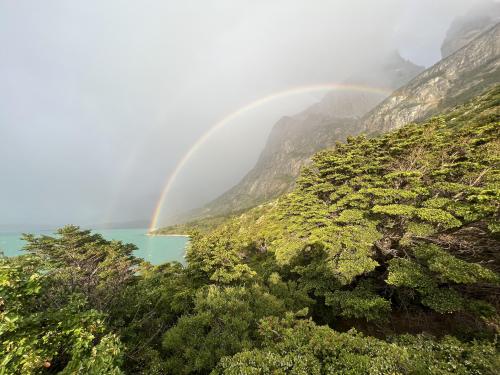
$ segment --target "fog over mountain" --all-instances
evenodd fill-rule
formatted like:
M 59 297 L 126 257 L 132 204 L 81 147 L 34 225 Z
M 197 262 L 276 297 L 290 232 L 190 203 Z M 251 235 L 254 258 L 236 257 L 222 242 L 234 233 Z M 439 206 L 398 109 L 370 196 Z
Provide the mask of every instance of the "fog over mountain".
M 427 67 L 440 60 L 442 42 L 455 36 L 447 32 L 453 20 L 466 14 L 469 9 L 490 2 L 470 0 L 297 1 L 293 0 L 249 1 L 120 1 L 0 1 L 0 161 L 0 229 L 49 227 L 63 224 L 102 225 L 109 223 L 142 223 L 150 218 L 168 177 L 192 145 L 216 123 L 235 110 L 264 96 L 299 86 L 346 81 L 357 72 L 368 71 L 380 58 L 395 50 L 413 63 Z M 236 118 L 201 147 L 179 175 L 169 197 L 172 212 L 199 207 L 213 199 L 239 181 L 255 164 L 273 124 L 284 115 L 295 115 L 319 100 L 327 93 L 320 91 L 291 96 L 270 102 Z

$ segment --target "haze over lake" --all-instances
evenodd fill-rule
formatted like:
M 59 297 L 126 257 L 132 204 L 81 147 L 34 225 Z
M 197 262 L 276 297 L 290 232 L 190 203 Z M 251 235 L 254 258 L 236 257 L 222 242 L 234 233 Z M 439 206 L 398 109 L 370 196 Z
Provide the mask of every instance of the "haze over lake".
M 138 248 L 134 253 L 135 256 L 142 258 L 156 265 L 171 261 L 177 261 L 183 263 L 185 250 L 188 241 L 188 237 L 176 236 L 146 236 L 147 229 L 109 229 L 105 230 L 97 230 L 96 233 L 100 233 L 108 240 L 118 240 L 127 243 L 134 243 Z M 0 233 L 0 251 L 3 251 L 5 256 L 11 256 L 20 255 L 25 242 L 21 238 L 21 232 L 14 233 Z M 53 231 L 42 231 L 35 234 L 53 235 Z

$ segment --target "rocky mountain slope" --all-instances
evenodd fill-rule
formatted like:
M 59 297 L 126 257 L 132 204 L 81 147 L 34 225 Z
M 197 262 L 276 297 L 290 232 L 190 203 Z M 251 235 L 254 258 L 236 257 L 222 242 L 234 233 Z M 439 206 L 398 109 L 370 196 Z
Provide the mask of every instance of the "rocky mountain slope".
M 423 120 L 436 113 L 464 102 L 479 94 L 500 81 L 500 25 L 496 24 L 465 45 L 460 45 L 468 40 L 465 35 L 471 36 L 470 25 L 477 24 L 477 12 L 475 17 L 470 17 L 454 22 L 443 44 L 443 51 L 451 54 L 426 70 L 394 54 L 377 67 L 372 67 L 371 73 L 351 78 L 348 82 L 352 84 L 360 84 L 398 89 L 385 99 L 382 95 L 365 92 L 332 92 L 319 102 L 297 115 L 284 117 L 273 127 L 267 143 L 255 167 L 235 186 L 207 205 L 176 219 L 178 223 L 196 219 L 222 216 L 243 210 L 274 198 L 290 190 L 301 169 L 315 152 L 329 147 L 351 135 L 361 132 L 378 133 L 401 127 L 406 123 Z
M 500 24 L 497 24 L 477 37 L 468 44 L 442 60 L 416 77 L 406 85 L 397 90 L 380 104 L 366 115 L 362 122 L 362 129 L 368 133 L 382 132 L 397 128 L 407 123 L 422 120 L 438 112 L 464 102 L 487 89 L 500 81 Z
M 293 116 L 285 116 L 274 125 L 264 149 L 254 168 L 234 187 L 201 209 L 190 212 L 190 217 L 202 217 L 223 215 L 250 207 L 276 197 L 290 190 L 302 167 L 315 152 L 334 145 L 336 141 L 344 140 L 348 136 L 356 133 L 360 118 L 384 99 L 384 95 L 379 93 L 356 91 L 333 91 L 326 95 L 320 102 Z M 407 82 L 424 69 L 402 58 L 398 53 L 393 53 L 377 66 L 371 67 L 371 72 L 367 74 L 358 74 L 347 82 L 353 85 L 363 85 L 393 89 Z
M 492 27 L 497 23 L 500 22 L 500 3 L 490 1 L 492 2 L 481 3 L 474 7 L 465 15 L 454 20 L 447 32 L 445 39 L 442 44 L 441 49 L 441 54 L 443 58 L 445 58 L 466 45 L 478 36 Z

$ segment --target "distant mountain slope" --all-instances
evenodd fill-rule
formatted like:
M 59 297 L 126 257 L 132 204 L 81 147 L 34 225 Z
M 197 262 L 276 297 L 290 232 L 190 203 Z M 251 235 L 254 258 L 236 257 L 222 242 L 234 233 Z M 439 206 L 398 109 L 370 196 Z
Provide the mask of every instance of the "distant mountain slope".
M 250 207 L 276 197 L 290 190 L 302 167 L 315 152 L 334 145 L 336 141 L 344 140 L 347 136 L 357 133 L 360 118 L 385 98 L 379 93 L 353 91 L 335 91 L 328 94 L 320 101 L 297 115 L 284 117 L 275 124 L 268 139 L 267 143 L 254 168 L 234 187 L 201 209 L 193 211 L 189 214 L 189 218 L 223 215 Z M 399 54 L 393 53 L 377 66 L 370 66 L 370 73 L 351 78 L 347 83 L 355 85 L 363 85 L 393 89 L 407 82 L 424 69 L 423 68 L 401 58 Z
M 362 129 L 368 133 L 382 132 L 397 128 L 407 123 L 425 119 L 433 114 L 460 103 L 462 103 L 487 89 L 500 81 L 500 23 L 496 25 L 479 36 L 465 46 L 425 71 L 416 77 L 406 85 L 397 90 L 380 104 L 366 115 L 362 122 Z
M 478 36 L 492 27 L 500 21 L 500 3 L 492 1 L 484 3 L 481 3 L 471 9 L 468 13 L 461 17 L 456 18 L 452 23 L 441 46 L 441 54 L 443 58 L 445 58 L 466 45 Z

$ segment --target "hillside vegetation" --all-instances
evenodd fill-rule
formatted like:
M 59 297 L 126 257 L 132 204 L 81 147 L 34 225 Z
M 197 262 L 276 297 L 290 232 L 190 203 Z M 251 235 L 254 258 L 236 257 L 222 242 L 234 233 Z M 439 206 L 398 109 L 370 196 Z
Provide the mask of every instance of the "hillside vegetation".
M 420 124 L 411 124 L 377 138 L 354 137 L 314 156 L 311 164 L 303 170 L 292 192 L 274 201 L 222 222 L 213 229 L 194 235 L 186 255 L 187 267 L 174 263 L 153 267 L 132 257 L 130 245 L 109 241 L 75 227 L 64 227 L 53 237 L 26 236 L 28 256 L 0 259 L 0 374 L 361 374 L 497 374 L 500 363 L 498 346 L 500 295 L 500 221 L 498 216 L 500 191 L 500 85 L 491 91 L 447 113 Z
M 149 232 L 149 234 L 154 236 L 161 235 L 194 235 L 198 233 L 207 233 L 221 225 L 230 219 L 231 217 L 240 215 L 242 213 L 246 210 L 241 210 L 231 215 L 212 216 L 198 219 L 184 223 L 171 225 L 169 226 L 160 228 Z

